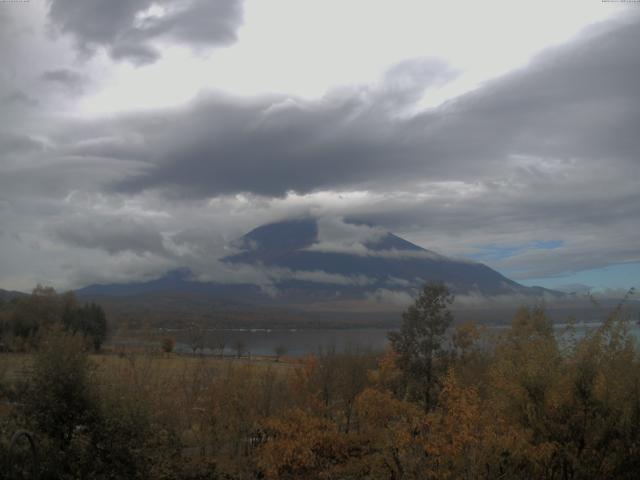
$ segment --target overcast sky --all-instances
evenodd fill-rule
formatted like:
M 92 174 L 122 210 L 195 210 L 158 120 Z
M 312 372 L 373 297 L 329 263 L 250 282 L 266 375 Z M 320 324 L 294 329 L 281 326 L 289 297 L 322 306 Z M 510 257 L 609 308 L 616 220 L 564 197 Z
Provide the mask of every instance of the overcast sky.
M 263 223 L 306 214 L 370 222 L 440 254 L 479 260 L 521 283 L 555 287 L 577 283 L 599 288 L 628 288 L 640 281 L 640 4 L 595 0 L 555 1 L 251 0 L 37 0 L 0 3 L 0 288 L 28 290 L 38 282 L 65 289 L 96 282 L 140 280 L 185 264 L 207 277 L 230 240 Z

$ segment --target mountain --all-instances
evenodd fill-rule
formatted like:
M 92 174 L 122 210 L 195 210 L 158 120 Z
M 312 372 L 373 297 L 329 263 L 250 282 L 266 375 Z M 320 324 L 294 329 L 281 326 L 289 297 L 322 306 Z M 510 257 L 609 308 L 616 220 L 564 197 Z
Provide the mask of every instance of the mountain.
M 280 292 L 313 291 L 316 297 L 321 290 L 356 295 L 379 290 L 404 291 L 413 293 L 426 282 L 445 282 L 454 293 L 489 295 L 513 294 L 540 295 L 543 289 L 522 286 L 483 264 L 464 260 L 451 259 L 411 243 L 391 233 L 360 225 L 365 232 L 369 229 L 370 237 L 359 241 L 348 239 L 339 244 L 319 241 L 319 222 L 312 217 L 269 224 L 256 228 L 241 238 L 236 244 L 241 252 L 223 259 L 227 263 L 279 268 L 294 272 L 290 279 L 283 279 L 277 286 Z M 322 282 L 322 274 L 313 279 L 311 275 L 295 274 L 295 272 L 316 272 L 334 276 L 333 281 Z
M 19 298 L 27 296 L 28 294 L 22 292 L 16 291 L 9 291 L 1 289 L 0 290 L 0 300 L 5 301 L 9 301 L 15 298 Z
M 124 284 L 92 285 L 78 291 L 80 296 L 121 296 L 159 293 L 164 292 L 193 294 L 231 301 L 271 304 L 303 304 L 333 301 L 362 300 L 399 295 L 414 295 L 425 282 L 445 282 L 454 293 L 490 296 L 512 294 L 539 296 L 546 290 L 522 286 L 481 263 L 449 258 L 423 248 L 382 229 L 354 223 L 326 224 L 316 218 L 302 218 L 263 225 L 251 231 L 233 243 L 235 253 L 222 259 L 220 265 L 226 269 L 258 272 L 256 283 L 199 282 L 188 268 L 173 270 L 161 278 L 145 282 Z M 340 227 L 335 239 L 335 228 Z
M 214 296 L 222 299 L 226 297 L 235 298 L 238 294 L 236 284 L 225 284 L 196 281 L 190 269 L 186 268 L 179 268 L 170 271 L 160 278 L 142 282 L 103 284 L 94 284 L 75 291 L 82 297 L 95 297 L 99 296 L 108 297 L 131 297 L 145 295 L 153 295 L 158 293 L 185 294 L 205 296 Z M 255 286 L 253 289 L 256 294 L 260 291 L 259 287 Z M 243 291 L 249 286 L 243 285 Z

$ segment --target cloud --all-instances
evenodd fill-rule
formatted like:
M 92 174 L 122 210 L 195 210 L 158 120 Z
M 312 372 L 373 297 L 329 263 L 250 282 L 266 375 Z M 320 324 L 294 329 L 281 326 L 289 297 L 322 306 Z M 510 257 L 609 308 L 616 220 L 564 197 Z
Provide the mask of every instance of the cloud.
M 400 62 L 375 84 L 336 88 L 318 100 L 305 100 L 282 94 L 248 98 L 207 91 L 183 107 L 98 117 L 70 118 L 52 107 L 42 84 L 84 86 L 74 74 L 85 75 L 85 70 L 57 66 L 39 59 L 37 67 L 10 82 L 0 73 L 1 114 L 7 129 L 0 138 L 0 220 L 3 232 L 20 232 L 22 243 L 2 235 L 3 262 L 0 283 L 15 280 L 22 286 L 37 276 L 22 277 L 22 270 L 43 272 L 36 280 L 85 281 L 102 268 L 115 278 L 136 278 L 186 264 L 195 266 L 198 258 L 225 256 L 222 245 L 254 227 L 275 220 L 308 214 L 347 219 L 321 225 L 319 249 L 340 248 L 371 255 L 367 243 L 379 230 L 366 225 L 380 225 L 420 245 L 450 256 L 477 256 L 484 244 L 505 247 L 561 240 L 557 249 L 525 248 L 506 258 L 487 258 L 488 265 L 520 280 L 639 260 L 640 173 L 638 169 L 640 97 L 636 79 L 640 71 L 638 19 L 610 22 L 561 47 L 548 50 L 519 70 L 485 83 L 474 91 L 429 110 L 416 113 L 416 105 L 430 87 L 455 79 L 455 70 L 439 61 L 420 59 Z M 144 63 L 151 61 L 167 40 L 190 45 L 216 45 L 232 41 L 240 20 L 240 4 L 218 12 L 218 17 L 229 29 L 218 37 L 198 28 L 188 31 L 191 13 L 210 8 L 199 2 L 158 2 L 164 17 L 147 2 L 53 2 L 49 20 L 88 51 L 105 47 L 111 55 Z M 130 224 L 97 220 L 120 215 L 130 220 Z M 140 271 L 134 274 L 125 259 L 137 258 Z M 237 278 L 263 275 L 248 271 L 236 273 Z M 212 260 L 202 274 L 217 266 Z M 320 279 L 323 273 L 304 273 Z
M 152 160 L 143 174 L 116 185 L 119 191 L 130 193 L 159 188 L 183 197 L 204 197 L 243 192 L 267 196 L 281 196 L 290 191 L 305 193 L 325 188 L 377 187 L 384 175 L 388 182 L 402 182 L 414 177 L 416 173 L 439 176 L 438 167 L 445 166 L 448 159 L 430 154 L 424 133 L 415 120 L 395 118 L 394 114 L 401 113 L 410 103 L 406 100 L 440 79 L 434 71 L 448 72 L 448 67 L 437 61 L 432 61 L 432 68 L 410 71 L 407 61 L 401 66 L 413 75 L 425 72 L 429 75 L 402 86 L 404 94 L 381 87 L 354 87 L 334 90 L 318 101 L 308 101 L 281 96 L 242 99 L 213 92 L 201 96 L 185 108 L 155 112 L 151 115 L 133 115 L 119 119 L 131 131 L 140 132 L 152 148 L 146 155 Z M 154 129 L 147 128 L 154 121 Z
M 637 86 L 615 68 L 601 69 L 601 58 L 632 71 L 638 63 L 633 48 L 638 38 L 636 25 L 625 26 L 544 54 L 525 69 L 492 82 L 441 107 L 409 117 L 393 115 L 406 109 L 406 98 L 414 98 L 384 88 L 358 87 L 335 90 L 317 102 L 281 97 L 241 99 L 214 93 L 202 96 L 187 107 L 120 119 L 146 138 L 150 149 L 145 156 L 150 159 L 143 173 L 119 183 L 116 190 L 130 194 L 150 189 L 160 189 L 177 196 L 200 198 L 244 192 L 266 196 L 282 196 L 292 191 L 302 194 L 323 190 L 413 191 L 422 185 L 453 183 L 476 186 L 489 190 L 551 190 L 570 184 L 581 189 L 595 181 L 618 181 L 621 172 L 634 172 L 639 141 L 631 126 L 638 124 Z M 538 204 L 535 209 L 573 207 L 578 198 L 568 192 L 541 198 L 527 198 L 529 205 Z M 411 92 L 414 84 L 426 85 L 439 79 L 437 66 L 405 87 Z M 155 118 L 159 120 L 152 131 L 145 126 Z
M 558 306 L 568 304 L 574 300 L 568 300 L 559 298 L 553 294 L 547 293 L 543 293 L 542 295 L 508 294 L 488 296 L 477 293 L 471 293 L 463 295 L 456 295 L 454 300 L 453 307 L 461 309 L 484 309 L 491 310 L 503 308 L 512 308 L 519 305 L 549 305 Z
M 554 289 L 562 292 L 569 293 L 575 293 L 583 295 L 589 294 L 593 287 L 584 284 L 576 283 L 566 284 L 555 286 Z
M 364 245 L 375 242 L 386 236 L 387 231 L 378 226 L 371 226 L 364 224 L 345 222 L 343 218 L 331 216 L 324 216 L 317 219 L 317 227 L 318 231 L 317 238 L 317 244 L 331 243 L 342 244 L 340 243 Z
M 344 275 L 332 273 L 321 270 L 294 270 L 286 268 L 255 264 L 233 264 L 216 260 L 209 260 L 205 266 L 195 261 L 191 262 L 186 258 L 180 259 L 187 264 L 191 264 L 195 279 L 202 282 L 212 282 L 226 284 L 249 284 L 258 286 L 262 291 L 271 296 L 277 296 L 280 288 L 287 282 L 294 281 L 322 285 L 366 287 L 373 284 L 377 281 L 364 275 Z
M 22 134 L 0 133 L 0 148 L 4 155 L 15 154 L 22 154 L 37 151 L 42 151 L 44 147 L 43 143 L 38 140 Z
M 153 63 L 160 58 L 160 52 L 156 49 L 148 45 L 134 44 L 118 44 L 111 48 L 110 55 L 115 60 L 127 60 L 136 65 L 144 65 Z
M 69 69 L 54 69 L 52 70 L 48 70 L 43 73 L 41 77 L 43 81 L 49 84 L 61 86 L 63 88 L 69 93 L 76 94 L 82 93 L 84 86 L 89 80 L 84 75 Z
M 38 101 L 28 95 L 24 92 L 20 90 L 14 90 L 14 91 L 6 95 L 2 99 L 2 103 L 7 106 L 12 107 L 16 106 L 23 107 L 34 107 L 38 105 Z
M 318 232 L 316 242 L 304 249 L 310 251 L 342 253 L 365 256 L 369 253 L 373 253 L 367 246 L 368 243 L 375 242 L 379 240 L 387 234 L 385 230 L 379 227 L 371 227 L 367 225 L 361 225 L 345 222 L 341 217 L 324 216 L 317 219 L 317 224 Z
M 378 303 L 389 304 L 397 306 L 406 307 L 413 303 L 414 300 L 410 294 L 405 291 L 401 290 L 378 289 L 366 296 L 370 301 L 374 301 Z
M 112 255 L 123 252 L 130 252 L 140 255 L 148 253 L 164 256 L 167 252 L 164 246 L 162 237 L 152 225 L 142 223 L 138 221 L 126 218 L 71 218 L 63 223 L 53 226 L 53 232 L 56 237 L 65 243 L 84 248 L 94 248 L 101 249 Z
M 225 238 L 206 228 L 192 228 L 167 237 L 159 232 L 159 218 L 122 217 L 111 214 L 95 214 L 91 216 L 77 215 L 65 215 L 64 219 L 52 225 L 48 229 L 54 240 L 59 241 L 68 246 L 99 250 L 107 253 L 115 259 L 109 262 L 118 265 L 122 258 L 132 259 L 137 256 L 136 265 L 144 264 L 154 258 L 167 269 L 163 271 L 153 269 L 153 276 L 140 272 L 132 277 L 118 276 L 132 281 L 147 280 L 161 276 L 170 269 L 186 267 L 192 271 L 194 280 L 229 284 L 255 284 L 271 295 L 277 295 L 278 286 L 283 282 L 294 281 L 307 282 L 325 285 L 362 286 L 372 285 L 376 281 L 363 275 L 342 275 L 319 270 L 296 270 L 259 264 L 250 265 L 225 262 L 223 258 L 236 252 Z M 74 273 L 76 278 L 91 279 L 89 272 Z M 95 275 L 92 282 L 103 280 L 103 275 Z
M 61 32 L 69 34 L 75 38 L 78 48 L 85 54 L 89 54 L 99 47 L 105 47 L 114 59 L 127 59 L 136 64 L 153 63 L 161 54 L 157 42 L 169 41 L 193 47 L 212 47 L 228 45 L 236 41 L 236 32 L 242 20 L 242 1 L 235 0 L 50 0 L 49 18 L 53 26 Z
M 384 250 L 373 250 L 360 243 L 351 243 L 326 242 L 313 244 L 303 250 L 317 252 L 338 253 L 368 257 L 372 257 L 394 259 L 424 259 L 441 260 L 445 258 L 441 255 L 425 250 L 421 251 L 413 250 L 388 249 Z
M 153 135 L 156 151 L 150 155 L 155 161 L 149 164 L 146 172 L 117 185 L 119 191 L 133 193 L 148 189 L 161 188 L 180 196 L 204 197 L 244 192 L 268 196 L 281 196 L 291 190 L 304 193 L 320 188 L 354 184 L 360 179 L 371 180 L 362 176 L 362 160 L 381 163 L 383 155 L 393 156 L 391 137 L 393 128 L 384 120 L 353 120 L 349 118 L 358 106 L 345 104 L 341 101 L 329 101 L 325 104 L 303 106 L 274 111 L 269 101 L 255 101 L 248 105 L 237 104 L 234 100 L 212 96 L 195 105 L 187 111 L 176 113 L 169 122 L 159 127 Z

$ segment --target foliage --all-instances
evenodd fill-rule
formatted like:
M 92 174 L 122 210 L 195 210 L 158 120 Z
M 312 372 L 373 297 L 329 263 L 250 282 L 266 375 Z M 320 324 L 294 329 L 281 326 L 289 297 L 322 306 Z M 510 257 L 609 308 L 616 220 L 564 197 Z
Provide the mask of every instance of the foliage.
M 339 434 L 335 424 L 326 419 L 318 417 L 298 409 L 293 410 L 278 418 L 272 418 L 265 421 L 263 427 L 269 441 L 262 446 L 258 453 L 258 466 L 268 479 L 303 478 L 321 478 L 321 473 L 330 470 L 333 465 L 345 460 L 344 439 Z
M 62 452 L 69 447 L 75 428 L 92 421 L 95 412 L 95 405 L 90 393 L 90 377 L 92 373 L 86 352 L 86 346 L 82 338 L 78 336 L 67 335 L 58 328 L 52 327 L 42 343 L 34 361 L 32 381 L 27 385 L 24 395 L 23 414 L 34 423 L 35 428 L 53 440 Z
M 161 341 L 161 350 L 165 353 L 167 354 L 172 353 L 175 347 L 175 339 L 172 337 L 164 337 Z
M 180 445 L 173 433 L 157 426 L 152 417 L 151 404 L 143 398 L 134 394 L 121 384 L 100 385 L 96 373 L 96 366 L 88 359 L 86 342 L 83 337 L 65 332 L 58 326 L 53 326 L 44 338 L 34 359 L 32 377 L 20 395 L 23 401 L 16 414 L 16 421 L 35 432 L 40 453 L 42 477 L 70 479 L 117 478 L 146 479 L 154 472 L 162 471 L 168 459 L 175 459 Z
M 99 351 L 106 338 L 107 332 L 107 324 L 105 314 L 101 307 L 94 303 L 90 303 L 80 307 L 74 306 L 74 300 L 66 305 L 62 317 L 62 322 L 65 327 L 73 333 L 80 333 L 91 340 L 94 350 Z
M 73 333 L 79 333 L 89 339 L 96 351 L 99 351 L 107 336 L 107 322 L 105 314 L 101 307 L 93 303 L 80 305 L 72 292 L 59 294 L 52 288 L 39 285 L 33 290 L 31 295 L 15 299 L 0 306 L 0 331 L 14 350 L 23 351 L 36 348 L 44 335 L 53 325 L 61 325 L 67 330 Z
M 42 333 L 42 344 L 33 361 L 33 375 L 24 390 L 10 393 L 23 404 L 10 415 L 0 413 L 2 431 L 29 428 L 35 432 L 43 453 L 42 478 L 225 479 L 451 479 L 538 478 L 551 480 L 605 478 L 635 479 L 640 468 L 640 356 L 622 308 L 615 309 L 597 328 L 580 337 L 569 332 L 561 337 L 542 307 L 520 308 L 510 326 L 493 335 L 471 323 L 454 326 L 447 351 L 444 331 L 450 320 L 446 289 L 429 289 L 405 315 L 405 325 L 393 344 L 381 355 L 353 348 L 340 352 L 330 348 L 299 360 L 286 358 L 279 362 L 199 356 L 134 355 L 91 355 L 84 336 L 55 324 Z M 428 409 L 416 386 L 425 386 L 425 367 L 407 368 L 431 357 L 432 381 Z M 0 438 L 0 467 L 17 459 L 7 453 L 6 438 Z M 424 336 L 412 343 L 408 337 L 411 332 Z

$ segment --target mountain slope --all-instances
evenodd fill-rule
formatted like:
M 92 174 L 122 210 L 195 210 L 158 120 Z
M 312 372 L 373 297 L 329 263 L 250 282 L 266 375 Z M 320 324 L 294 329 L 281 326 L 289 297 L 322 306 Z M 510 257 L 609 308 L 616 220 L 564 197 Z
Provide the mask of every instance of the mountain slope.
M 318 223 L 316 219 L 307 218 L 270 224 L 256 228 L 240 239 L 238 245 L 242 252 L 224 259 L 224 261 L 234 264 L 262 265 L 287 269 L 296 272 L 323 272 L 344 277 L 345 281 L 340 289 L 360 293 L 382 288 L 409 291 L 417 289 L 426 282 L 445 282 L 456 294 L 474 292 L 485 295 L 493 295 L 517 293 L 534 294 L 535 290 L 522 286 L 483 264 L 462 260 L 455 260 L 442 256 L 411 243 L 389 232 L 382 232 L 371 229 L 374 237 L 357 242 L 346 242 L 341 245 L 331 245 L 324 249 L 320 248 Z M 322 282 L 309 282 L 295 277 L 281 284 L 280 288 L 327 288 L 309 284 Z M 348 279 L 355 280 L 349 285 Z
M 19 298 L 29 296 L 26 293 L 17 291 L 9 291 L 1 289 L 0 290 L 0 300 L 5 301 L 9 301 L 15 298 Z
M 146 294 L 164 292 L 194 294 L 232 301 L 259 303 L 302 303 L 344 300 L 361 300 L 371 298 L 379 293 L 413 295 L 425 282 L 445 282 L 455 294 L 499 295 L 516 294 L 538 296 L 545 292 L 539 289 L 522 286 L 483 264 L 462 260 L 451 259 L 413 244 L 389 232 L 363 225 L 342 223 L 329 225 L 313 218 L 303 218 L 264 225 L 249 232 L 234 243 L 236 253 L 222 259 L 220 265 L 230 271 L 240 270 L 259 273 L 253 283 L 199 282 L 189 269 L 181 268 L 168 273 L 163 277 L 152 281 L 127 284 L 93 285 L 77 291 L 82 296 L 117 296 Z

